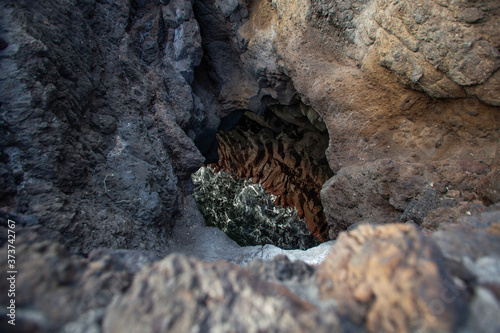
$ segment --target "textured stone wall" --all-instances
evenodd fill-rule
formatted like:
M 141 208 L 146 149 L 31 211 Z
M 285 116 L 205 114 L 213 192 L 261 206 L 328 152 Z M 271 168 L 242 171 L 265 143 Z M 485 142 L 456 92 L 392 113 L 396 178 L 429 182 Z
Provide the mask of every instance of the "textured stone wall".
M 212 28 L 201 24 L 206 61 L 223 70 L 224 77 L 239 77 L 239 85 L 218 80 L 223 115 L 244 108 L 260 114 L 264 106 L 277 100 L 284 105 L 295 103 L 284 91 L 285 83 L 293 87 L 293 92 L 305 103 L 317 110 L 326 124 L 330 140 L 326 156 L 332 170 L 338 175 L 324 186 L 323 202 L 330 227 L 335 230 L 377 216 L 376 221 L 398 221 L 412 200 L 416 200 L 437 183 L 439 195 L 446 195 L 441 183 L 450 190 L 460 191 L 465 186 L 468 190 L 460 194 L 455 203 L 473 201 L 474 197 L 467 194 L 472 192 L 479 196 L 481 181 L 493 169 L 498 139 L 498 108 L 494 99 L 499 89 L 495 82 L 500 59 L 497 29 L 498 5 L 493 1 L 464 2 L 400 1 L 396 3 L 381 1 L 253 1 L 247 4 L 249 17 L 231 16 L 246 5 L 242 1 L 232 14 L 223 13 L 211 2 L 196 3 L 206 14 L 197 16 L 202 23 L 205 17 L 218 17 L 224 26 L 224 33 L 219 34 Z M 408 168 L 420 171 L 405 182 L 408 191 L 399 185 L 393 191 L 383 178 L 357 174 L 357 168 L 368 168 L 387 159 L 394 167 L 394 174 L 404 174 Z M 345 176 L 357 184 L 349 195 L 337 196 L 328 193 L 344 191 L 341 179 Z M 455 165 L 454 175 L 444 180 L 439 170 L 441 164 Z M 224 66 L 223 56 L 228 48 L 238 56 L 231 66 Z M 382 195 L 363 194 L 365 182 L 374 182 L 375 192 Z M 401 183 L 405 178 L 396 177 L 389 182 Z M 490 182 L 497 184 L 492 173 L 488 178 Z M 348 222 L 341 217 L 349 214 Z M 480 164 L 486 168 L 470 167 Z M 469 17 L 474 12 L 478 19 Z
M 295 124 L 284 121 L 271 111 L 267 111 L 264 117 L 257 117 L 250 114 L 244 115 L 235 127 L 229 131 L 220 131 L 217 136 L 219 143 L 218 149 L 219 161 L 213 165 L 218 169 L 232 172 L 241 178 L 251 178 L 254 182 L 259 183 L 269 192 L 277 196 L 275 203 L 285 207 L 295 207 L 299 218 L 304 218 L 311 233 L 322 241 L 328 240 L 328 228 L 322 206 L 320 196 L 321 187 L 332 175 L 326 160 L 324 153 L 328 145 L 328 135 L 314 127 L 308 118 L 298 111 L 301 117 L 296 116 Z M 294 105 L 298 109 L 308 109 L 299 105 Z
M 0 7 L 0 258 L 8 258 L 7 219 L 16 220 L 16 332 L 84 331 L 237 331 L 394 332 L 433 331 L 500 332 L 499 163 L 498 144 L 499 2 L 494 0 L 307 1 L 297 0 L 193 0 L 97 0 L 1 1 Z M 256 257 L 267 258 L 269 247 L 241 249 L 216 230 L 206 228 L 193 200 L 190 175 L 215 149 L 215 136 L 221 119 L 230 119 L 238 112 L 262 113 L 271 103 L 291 107 L 299 101 L 319 112 L 330 138 L 326 158 L 335 175 L 322 186 L 321 199 L 330 230 L 347 229 L 333 243 L 330 255 L 320 264 L 326 247 L 309 252 L 316 267 L 282 258 L 241 266 L 206 262 L 174 252 L 179 252 L 211 261 L 221 259 L 242 263 Z M 13 331 L 2 316 L 0 331 Z M 0 290 L 11 288 L 7 279 L 0 279 Z M 11 300 L 2 291 L 0 301 L 3 307 Z
M 190 175 L 205 161 L 193 142 L 197 134 L 204 133 L 203 124 L 208 122 L 209 112 L 202 112 L 191 87 L 194 67 L 200 63 L 202 53 L 199 29 L 190 2 L 178 1 L 165 6 L 153 1 L 54 1 L 41 2 L 23 1 L 6 1 L 1 4 L 2 71 L 0 96 L 1 100 L 1 149 L 2 209 L 25 218 L 27 224 L 39 224 L 62 233 L 74 251 L 86 253 L 99 246 L 122 248 L 143 248 L 165 253 L 167 238 L 175 220 L 182 218 L 183 197 L 189 190 Z

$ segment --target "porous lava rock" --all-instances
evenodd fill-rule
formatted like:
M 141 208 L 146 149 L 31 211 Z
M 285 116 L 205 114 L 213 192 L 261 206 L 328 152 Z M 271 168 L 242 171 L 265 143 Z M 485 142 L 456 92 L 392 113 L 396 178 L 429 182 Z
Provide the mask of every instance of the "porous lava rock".
M 325 331 L 340 328 L 333 315 L 323 319 L 315 310 L 314 306 L 296 296 L 282 286 L 262 280 L 249 272 L 224 262 L 204 263 L 182 256 L 170 256 L 155 264 L 148 270 L 137 275 L 129 291 L 113 302 L 106 315 L 103 325 L 104 332 L 134 332 L 138 330 L 149 332 L 169 331 L 186 332 L 194 329 L 206 332 L 248 331 L 253 332 L 265 331 L 284 332 Z
M 0 3 L 0 223 L 1 258 L 8 258 L 8 218 L 16 221 L 16 251 L 16 326 L 9 325 L 2 314 L 0 330 L 25 332 L 82 331 L 158 331 L 176 327 L 195 330 L 342 331 L 500 331 L 498 188 L 500 4 L 495 0 L 462 1 L 458 0 L 347 0 L 343 1 L 261 0 L 161 0 L 49 0 L 43 1 L 5 0 Z M 226 263 L 209 263 L 180 254 L 164 255 L 178 250 L 212 260 L 244 254 L 233 244 L 229 252 L 221 244 L 231 244 L 223 235 L 205 227 L 193 200 L 190 176 L 216 148 L 214 141 L 221 120 L 247 111 L 260 114 L 273 105 L 290 106 L 300 102 L 317 111 L 330 135 L 326 158 L 335 176 L 323 187 L 322 200 L 329 226 L 353 229 L 340 235 L 331 253 L 320 267 L 277 261 L 243 268 Z M 397 221 L 408 224 L 352 227 L 358 223 L 384 224 Z M 4 291 L 0 296 L 3 307 L 10 301 Z M 1 279 L 1 291 L 10 288 L 6 279 Z M 434 227 L 419 232 L 413 224 Z M 203 238 L 208 231 L 217 236 Z
M 318 269 L 317 276 L 321 298 L 334 298 L 338 300 L 340 313 L 349 317 L 354 323 L 364 323 L 369 332 L 412 332 L 418 330 L 429 332 L 452 332 L 463 320 L 466 313 L 466 307 L 460 291 L 445 271 L 442 256 L 437 246 L 418 231 L 416 227 L 410 224 L 378 226 L 365 225 L 358 227 L 355 231 L 341 234 L 324 263 Z
M 307 330 L 322 332 L 410 332 L 418 330 L 429 332 L 479 331 L 494 332 L 500 328 L 496 315 L 500 306 L 500 281 L 497 273 L 500 268 L 498 212 L 488 212 L 453 221 L 429 238 L 412 224 L 365 225 L 341 234 L 322 263 L 310 265 L 300 261 L 291 261 L 283 254 L 272 260 L 257 260 L 243 267 L 220 261 L 208 262 L 176 253 L 162 259 L 147 251 L 97 249 L 86 257 L 70 254 L 66 246 L 55 240 L 47 240 L 54 231 L 37 226 L 21 228 L 18 238 L 16 292 L 16 332 L 68 332 L 93 330 L 107 332 L 193 331 L 255 331 L 300 332 Z M 12 326 L 2 319 L 0 327 L 4 332 L 12 332 Z M 9 287 L 9 280 L 3 279 L 0 285 L 6 291 Z M 9 301 L 6 292 L 0 299 L 2 303 Z M 3 245 L 0 252 L 7 256 L 7 246 Z

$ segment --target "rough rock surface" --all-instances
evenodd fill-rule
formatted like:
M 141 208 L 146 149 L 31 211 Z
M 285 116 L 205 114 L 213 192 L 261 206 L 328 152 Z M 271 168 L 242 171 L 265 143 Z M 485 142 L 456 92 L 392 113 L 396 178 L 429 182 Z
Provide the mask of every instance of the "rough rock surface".
M 499 129 L 500 3 L 495 0 L 345 0 L 341 1 L 263 0 L 112 0 L 5 0 L 0 3 L 0 233 L 2 259 L 8 255 L 7 219 L 16 220 L 16 294 L 16 327 L 8 325 L 5 314 L 0 315 L 1 332 L 160 331 L 179 326 L 189 331 L 209 330 L 284 331 L 427 331 L 500 332 L 499 229 Z M 241 250 L 215 229 L 206 228 L 193 200 L 190 174 L 206 160 L 215 159 L 217 129 L 245 110 L 261 115 L 267 107 L 279 106 L 288 111 L 299 102 L 317 111 L 330 135 L 326 157 L 335 176 L 324 185 L 321 198 L 332 238 L 343 228 L 330 256 L 318 267 L 280 260 L 252 264 L 245 269 L 228 263 L 206 263 L 219 259 L 243 263 L 254 257 L 265 259 L 280 250 L 263 247 Z M 384 224 L 397 221 L 409 224 L 353 227 L 358 223 Z M 8 280 L 1 279 L 1 291 L 10 288 Z M 6 293 L 1 293 L 2 308 L 9 300 Z M 200 259 L 190 258 L 174 252 L 184 252 Z
M 73 251 L 87 253 L 98 246 L 155 250 L 164 254 L 169 230 L 182 210 L 182 193 L 191 173 L 199 167 L 204 159 L 189 136 L 192 131 L 200 131 L 200 125 L 206 117 L 195 108 L 192 90 L 188 82 L 192 79 L 194 67 L 200 62 L 202 51 L 198 28 L 190 2 L 178 1 L 164 7 L 153 1 L 54 1 L 45 2 L 5 1 L 1 4 L 1 38 L 5 44 L 1 52 L 1 147 L 2 201 L 3 210 L 34 217 L 40 224 L 59 231 L 68 239 Z
M 243 267 L 224 262 L 207 262 L 180 254 L 172 254 L 162 259 L 146 251 L 98 249 L 86 257 L 69 254 L 66 247 L 57 242 L 44 240 L 48 237 L 38 226 L 25 229 L 17 239 L 18 274 L 16 281 L 16 332 L 96 332 L 218 331 L 250 331 L 302 332 L 307 329 L 322 332 L 407 332 L 469 332 L 473 331 L 496 332 L 500 327 L 497 316 L 500 305 L 500 252 L 499 213 L 492 212 L 471 216 L 457 221 L 430 237 L 424 235 L 412 224 L 365 225 L 341 234 L 330 250 L 330 254 L 318 265 L 309 265 L 301 261 L 291 261 L 285 256 L 255 261 Z M 0 328 L 5 332 L 14 332 L 2 314 Z M 9 282 L 5 279 L 0 282 L 3 291 L 9 289 Z M 8 302 L 7 294 L 0 295 L 2 304 Z M 0 251 L 6 257 L 7 247 L 3 246 Z
M 243 116 L 236 126 L 229 132 L 220 131 L 217 136 L 219 143 L 218 149 L 219 161 L 215 164 L 216 170 L 221 169 L 235 174 L 241 178 L 252 178 L 255 183 L 259 183 L 269 192 L 277 196 L 275 203 L 287 207 L 295 207 L 299 218 L 304 218 L 311 233 L 322 241 L 328 240 L 328 229 L 320 197 L 320 191 L 323 183 L 332 176 L 324 154 L 328 144 L 328 136 L 315 129 L 308 120 L 299 126 L 283 121 L 274 114 L 269 112 L 265 118 L 261 118 Z M 307 128 L 306 124 L 313 128 Z
M 396 3 L 384 0 L 364 1 L 344 1 L 332 3 L 329 1 L 320 0 L 313 1 L 308 14 L 308 18 L 312 24 L 348 43 L 359 48 L 354 56 L 361 64 L 368 53 L 376 51 L 379 64 L 393 71 L 402 83 L 416 89 L 422 90 L 433 97 L 464 97 L 466 92 L 476 96 L 487 103 L 498 106 L 499 100 L 490 94 L 498 88 L 497 78 L 500 65 L 500 55 L 498 49 L 500 42 L 495 32 L 499 26 L 497 17 L 500 8 L 497 2 L 489 0 L 471 2 L 463 1 L 401 1 Z
M 380 187 L 372 197 L 363 186 L 353 188 L 345 210 L 349 220 L 336 216 L 341 201 L 322 201 L 334 237 L 342 229 L 371 217 L 362 207 L 376 207 L 374 215 L 392 222 L 414 198 L 423 197 L 431 181 L 440 175 L 434 163 L 480 164 L 482 168 L 460 169 L 455 177 L 480 177 L 489 172 L 478 192 L 488 205 L 494 202 L 498 173 L 493 170 L 498 136 L 498 108 L 479 101 L 467 91 L 498 91 L 490 86 L 498 72 L 498 38 L 496 32 L 498 6 L 493 0 L 475 3 L 403 1 L 396 5 L 382 1 L 303 2 L 297 1 L 230 1 L 170 1 L 167 5 L 152 1 L 77 1 L 51 1 L 33 6 L 24 1 L 2 3 L 2 86 L 10 88 L 2 90 L 2 151 L 0 155 L 1 194 L 3 210 L 35 218 L 41 224 L 60 231 L 72 245 L 72 251 L 87 253 L 97 246 L 151 249 L 164 254 L 168 236 L 176 219 L 180 219 L 192 187 L 188 175 L 205 161 L 200 152 L 213 159 L 215 135 L 220 119 L 246 109 L 261 114 L 267 106 L 280 105 L 287 109 L 301 101 L 317 111 L 324 121 L 330 137 L 327 159 L 333 172 L 346 175 L 389 158 L 396 163 L 395 175 L 403 175 L 408 164 L 416 164 L 426 177 L 412 176 L 408 183 L 411 192 L 396 184 L 393 195 Z M 439 96 L 426 88 L 438 86 L 467 92 L 462 94 Z M 315 203 L 308 212 L 317 212 L 320 206 Z M 429 64 L 438 74 L 425 72 Z M 403 77 L 410 77 L 416 82 L 406 84 Z M 461 97 L 465 98 L 440 100 L 436 97 Z M 310 228 L 324 234 L 323 227 Z
M 159 259 L 152 252 L 140 251 L 99 249 L 91 252 L 88 258 L 73 256 L 68 253 L 67 248 L 59 243 L 46 240 L 35 230 L 29 230 L 17 236 L 16 243 L 17 271 L 21 272 L 16 279 L 16 295 L 17 319 L 15 327 L 10 327 L 2 317 L 3 332 L 21 327 L 20 332 L 36 331 L 45 332 L 58 330 L 82 316 L 105 308 L 110 302 L 115 294 L 121 293 L 128 289 L 135 273 L 139 272 L 141 268 Z M 1 279 L 2 290 L 9 290 L 9 280 Z M 2 304 L 8 304 L 7 292 L 2 294 L 1 299 Z M 7 258 L 7 245 L 2 248 L 2 253 Z
M 215 81 L 222 116 L 244 109 L 260 114 L 267 107 L 279 104 L 289 106 L 300 100 L 318 111 L 328 130 L 330 139 L 327 158 L 331 168 L 335 173 L 347 175 L 373 168 L 387 159 L 394 161 L 394 189 L 381 189 L 392 181 L 382 181 L 374 196 L 362 185 L 366 179 L 360 180 L 344 201 L 343 213 L 354 219 L 339 221 L 337 196 L 323 197 L 323 204 L 333 236 L 346 227 L 370 217 L 370 208 L 375 207 L 374 214 L 386 221 L 397 221 L 412 200 L 422 197 L 435 179 L 442 179 L 440 164 L 457 165 L 448 188 L 455 191 L 463 177 L 475 178 L 476 188 L 467 192 L 492 197 L 496 190 L 488 184 L 497 184 L 498 173 L 492 172 L 498 139 L 498 106 L 490 96 L 498 95 L 496 80 L 500 63 L 498 32 L 498 4 L 494 1 L 463 2 L 459 1 L 400 1 L 396 3 L 385 1 L 273 1 L 240 2 L 230 9 L 221 10 L 219 2 L 195 1 L 195 10 L 200 26 L 205 53 L 202 62 L 212 69 L 211 76 Z M 426 176 L 406 175 L 410 164 Z M 491 174 L 483 187 L 477 185 L 487 172 Z M 334 181 L 345 182 L 342 175 L 324 186 L 334 186 Z M 398 177 L 403 177 L 406 185 L 402 186 Z
M 372 332 L 409 332 L 420 330 L 427 332 L 454 331 L 466 313 L 464 300 L 458 296 L 460 292 L 445 272 L 442 257 L 437 247 L 411 224 L 401 224 L 374 227 L 369 225 L 360 226 L 355 231 L 341 234 L 331 251 L 329 256 L 319 269 L 317 275 L 321 298 L 336 298 L 339 302 L 339 311 L 357 323 L 365 323 L 367 329 Z
M 137 275 L 129 291 L 122 297 L 115 300 L 109 309 L 102 325 L 105 332 L 134 332 L 138 330 L 151 332 L 162 331 L 183 332 L 194 331 L 215 332 L 248 331 L 302 332 L 310 330 L 324 332 L 339 329 L 338 322 L 334 316 L 321 317 L 311 304 L 299 298 L 282 286 L 264 281 L 247 271 L 223 262 L 213 263 L 204 263 L 182 256 L 175 256 L 166 258 L 149 269 Z
M 368 222 L 372 223 L 405 221 L 412 221 L 420 226 L 423 222 L 430 226 L 432 214 L 441 211 L 444 218 L 443 209 L 466 205 L 471 210 L 481 211 L 486 207 L 477 198 L 476 190 L 486 175 L 488 168 L 485 164 L 479 161 L 452 161 L 428 163 L 403 163 L 388 159 L 377 161 L 344 168 L 340 171 L 324 185 L 321 193 L 328 221 L 332 228 L 331 237 L 336 232 L 347 229 L 353 224 Z

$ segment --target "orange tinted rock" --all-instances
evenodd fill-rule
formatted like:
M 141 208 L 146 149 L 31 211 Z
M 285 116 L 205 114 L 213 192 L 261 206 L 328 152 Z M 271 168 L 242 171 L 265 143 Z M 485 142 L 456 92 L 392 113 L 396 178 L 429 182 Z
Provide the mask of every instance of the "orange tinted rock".
M 321 240 L 328 240 L 328 227 L 323 211 L 319 192 L 324 182 L 332 176 L 332 172 L 322 159 L 317 156 L 317 151 L 313 157 L 310 153 L 313 145 L 314 151 L 318 150 L 317 145 L 326 149 L 326 143 L 316 140 L 312 146 L 310 141 L 316 139 L 318 134 L 301 129 L 305 134 L 298 134 L 287 127 L 281 128 L 289 135 L 282 135 L 279 140 L 272 137 L 281 133 L 274 133 L 267 128 L 261 126 L 249 119 L 243 117 L 243 123 L 238 125 L 230 132 L 218 132 L 219 145 L 218 149 L 219 159 L 217 165 L 219 169 L 234 173 L 241 178 L 252 178 L 255 183 L 260 183 L 270 193 L 278 196 L 274 203 L 284 206 L 291 206 L 296 208 L 299 218 L 305 218 L 309 230 Z
M 420 232 L 412 224 L 391 224 L 379 226 L 363 225 L 352 231 L 341 234 L 324 262 L 318 269 L 317 276 L 321 298 L 335 298 L 339 303 L 339 311 L 357 323 L 365 323 L 369 332 L 399 332 L 428 331 L 450 332 L 454 331 L 465 314 L 465 303 L 462 298 L 463 292 L 459 290 L 445 272 L 442 255 L 435 243 Z

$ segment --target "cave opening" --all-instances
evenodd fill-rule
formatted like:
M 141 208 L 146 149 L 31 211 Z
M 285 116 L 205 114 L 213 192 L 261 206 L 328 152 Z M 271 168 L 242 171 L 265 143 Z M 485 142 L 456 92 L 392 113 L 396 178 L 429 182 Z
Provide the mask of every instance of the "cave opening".
M 306 249 L 328 240 L 328 227 L 321 202 L 320 191 L 324 182 L 333 176 L 325 156 L 325 151 L 329 143 L 328 132 L 321 116 L 317 111 L 301 102 L 290 105 L 282 105 L 276 102 L 270 104 L 261 116 L 249 111 L 236 111 L 222 120 L 217 133 L 217 160 L 203 166 L 192 176 L 195 187 L 194 196 L 200 210 L 209 226 L 218 227 L 241 246 L 272 244 L 284 249 Z

